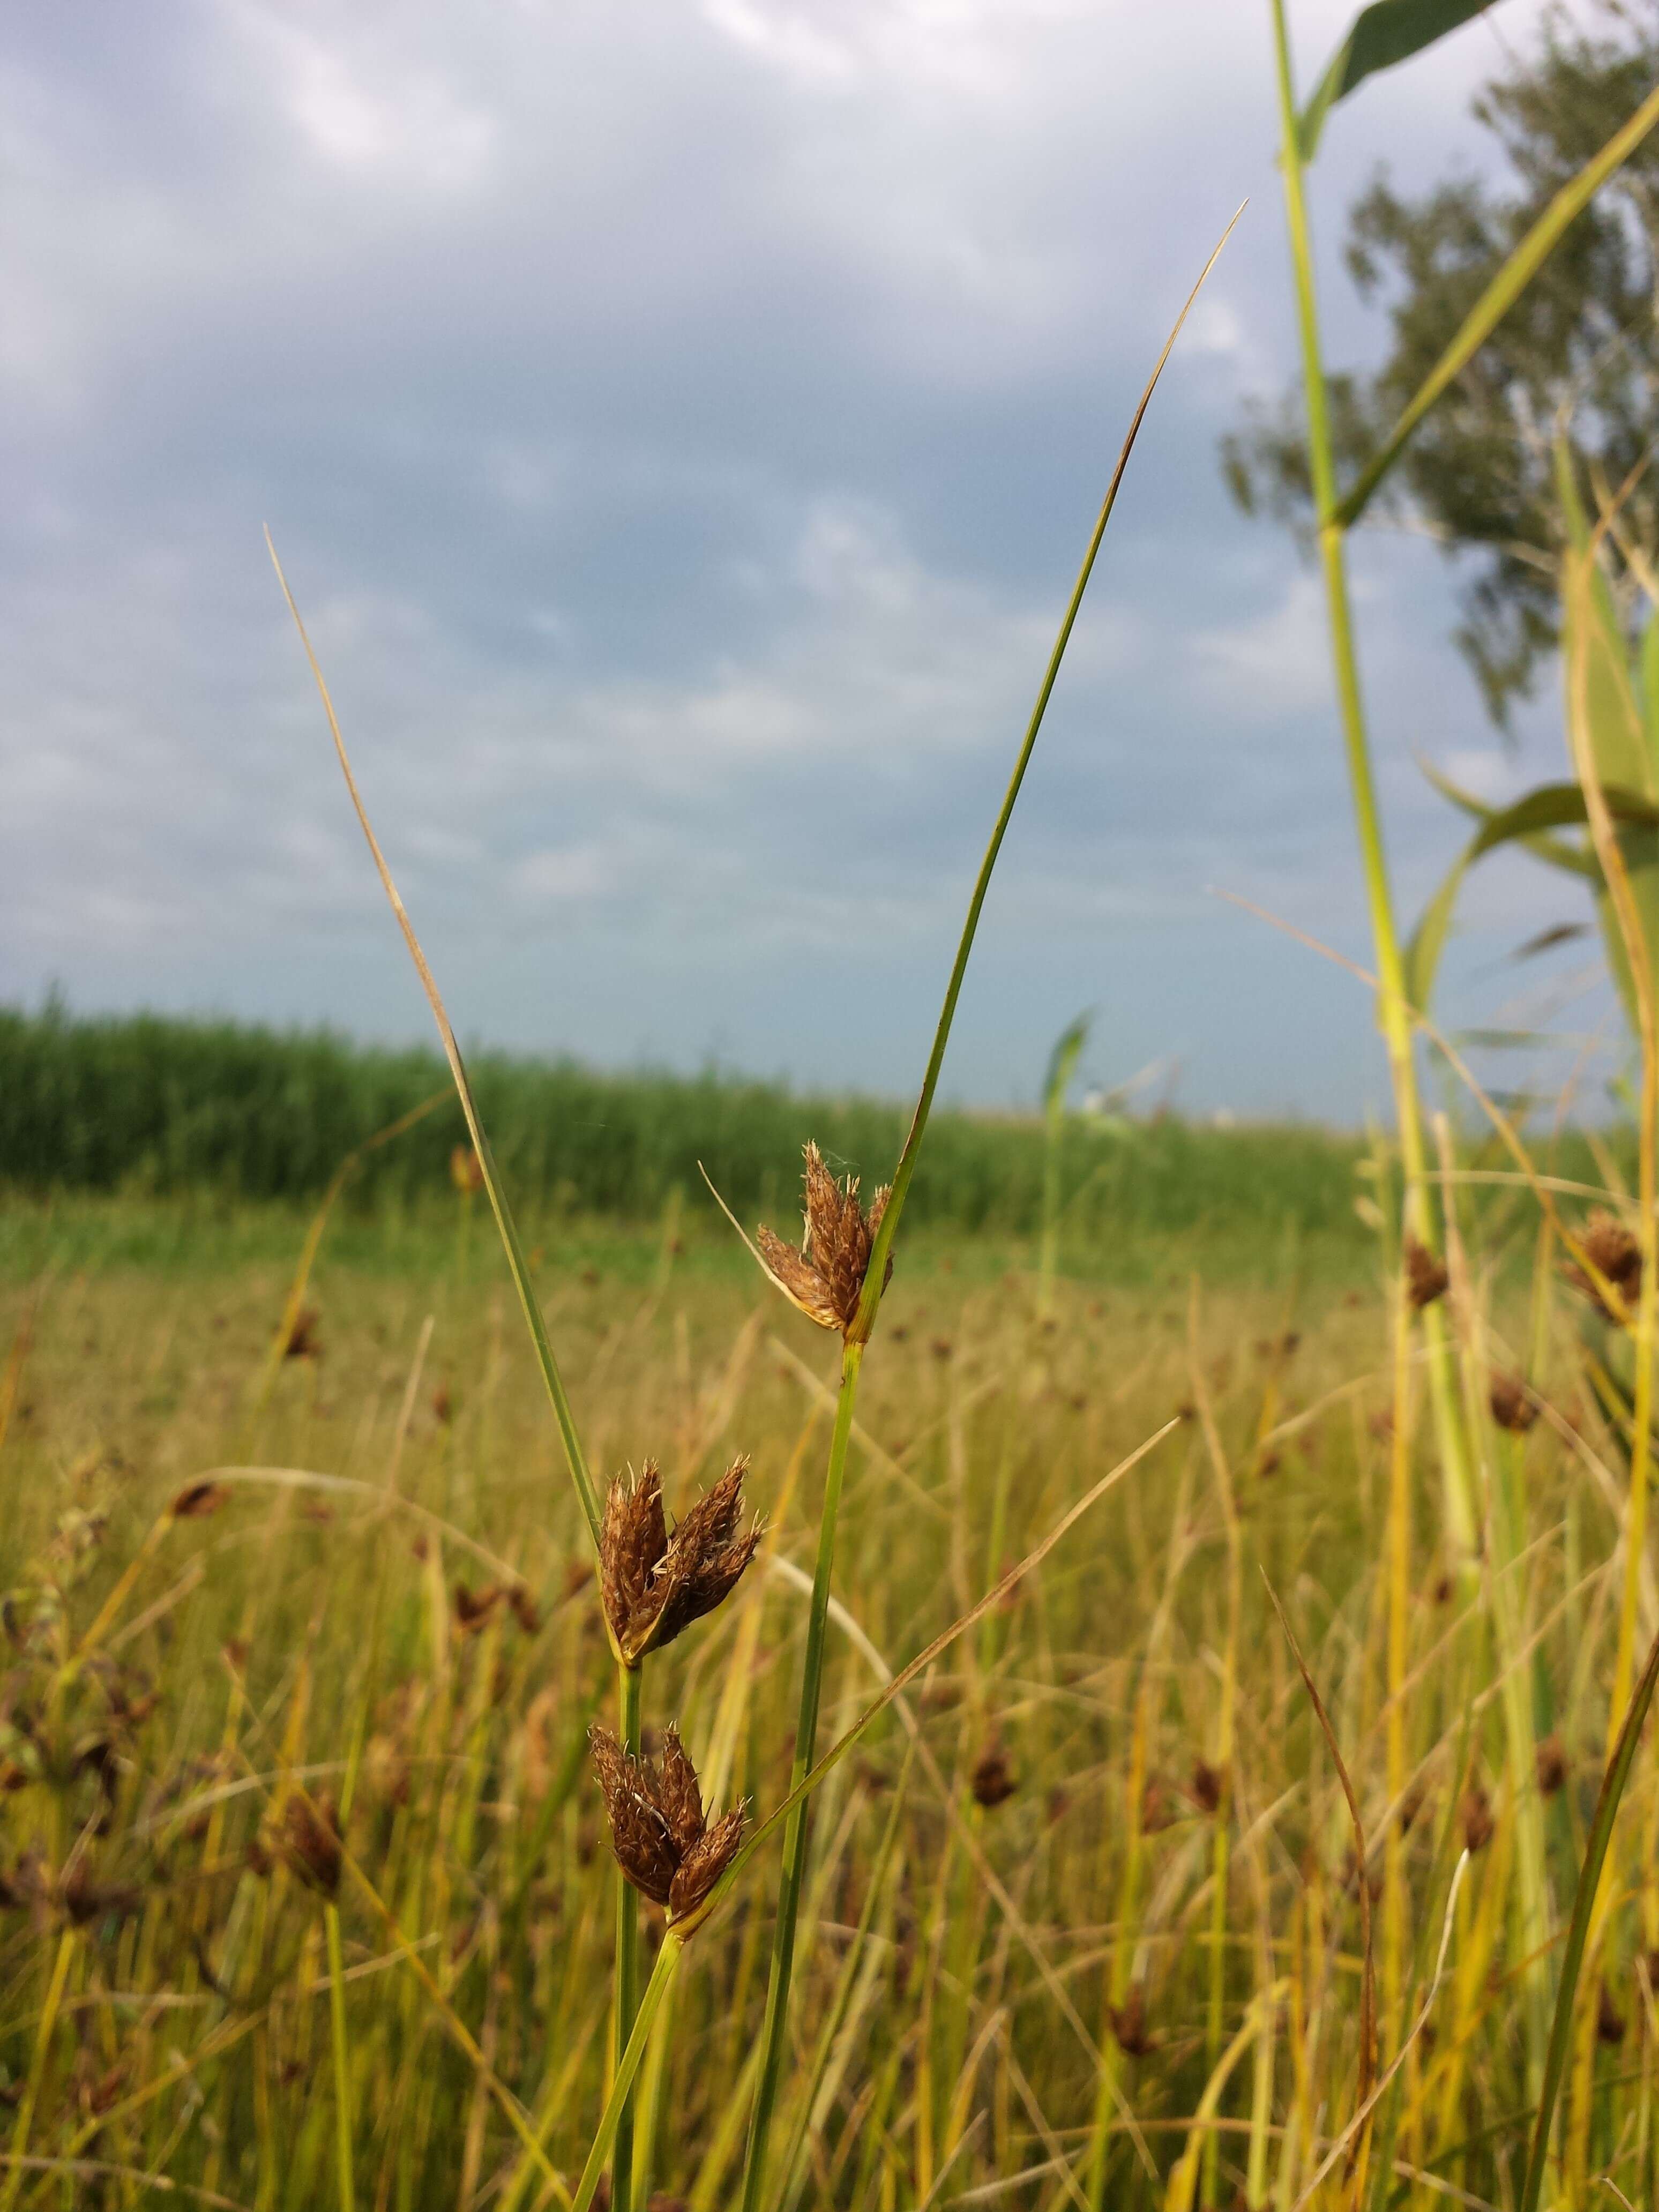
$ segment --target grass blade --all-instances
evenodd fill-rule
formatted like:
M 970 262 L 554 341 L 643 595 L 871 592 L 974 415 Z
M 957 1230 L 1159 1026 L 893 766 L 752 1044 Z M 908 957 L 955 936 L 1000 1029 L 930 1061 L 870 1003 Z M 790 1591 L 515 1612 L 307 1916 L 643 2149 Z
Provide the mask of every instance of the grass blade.
M 1377 2064 L 1377 2029 L 1370 1887 L 1363 1824 L 1355 1792 L 1326 1709 L 1279 1600 L 1264 1570 L 1261 1577 L 1301 1676 L 1334 1765 L 1347 1803 L 1354 1843 L 1356 1881 L 1361 1920 L 1363 1954 L 1361 1994 L 1359 2084 L 1357 2102 L 1362 2118 L 1367 2111 Z
M 1299 157 L 1305 164 L 1314 160 L 1328 111 L 1371 75 L 1400 64 L 1484 11 L 1493 0 L 1374 0 L 1355 19 L 1297 123 Z
M 893 1178 L 890 1196 L 872 1249 L 854 1334 L 867 1340 L 879 1303 L 885 1271 L 935 1094 L 957 1006 L 989 884 L 1131 454 L 1155 390 L 1188 314 L 1244 210 L 1241 204 L 1211 253 L 1170 332 L 1132 418 L 1060 628 L 1022 744 L 973 889 L 917 1103 Z
M 478 1113 L 461 1052 L 441 994 L 371 823 L 354 774 L 328 688 L 268 529 L 265 542 L 319 695 L 353 808 L 434 1015 L 503 1244 L 508 1265 L 558 1426 L 567 1464 L 597 1553 L 600 1529 L 600 1505 L 582 1450 L 574 1416 L 547 1332 L 514 1221 Z
M 1565 1945 L 1543 2082 L 1519 2204 L 1519 2212 L 1537 2212 L 1548 2151 L 1553 2118 L 1571 2045 L 1576 1995 L 1602 1872 L 1618 1810 L 1659 1676 L 1659 1641 L 1657 1638 L 1649 1654 L 1603 1778 L 1587 1844 Z
M 1350 528 L 1363 512 L 1419 422 L 1512 307 L 1577 217 L 1659 121 L 1659 88 L 1656 88 L 1620 129 L 1568 184 L 1560 189 L 1495 275 L 1377 453 L 1344 498 L 1323 520 L 1342 529 Z

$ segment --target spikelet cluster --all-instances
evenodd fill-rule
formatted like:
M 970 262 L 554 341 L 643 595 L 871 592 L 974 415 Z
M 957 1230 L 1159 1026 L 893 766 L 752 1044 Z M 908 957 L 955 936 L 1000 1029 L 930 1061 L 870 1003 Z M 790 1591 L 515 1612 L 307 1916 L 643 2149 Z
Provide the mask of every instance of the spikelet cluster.
M 1632 1232 L 1612 1213 L 1600 1209 L 1591 1213 L 1577 1238 L 1586 1258 L 1607 1284 L 1615 1291 L 1628 1311 L 1634 1309 L 1640 1290 L 1642 1269 L 1641 1249 Z M 1568 1281 L 1587 1297 L 1607 1319 L 1622 1318 L 1615 1315 L 1594 1277 L 1583 1268 L 1574 1265 L 1566 1271 Z
M 613 1481 L 607 1494 L 600 1540 L 600 1591 L 612 1638 L 623 1663 L 635 1667 L 646 1653 L 672 1642 L 684 1630 L 719 1606 L 735 1586 L 753 1558 L 763 1527 L 757 1517 L 743 1528 L 743 1482 L 748 1462 L 740 1456 L 671 1530 L 665 1520 L 658 1466 L 647 1460 L 638 1476 L 621 1475 Z
M 1421 1310 L 1437 1301 L 1448 1288 L 1449 1274 L 1443 1261 L 1414 1237 L 1407 1237 L 1405 1254 L 1407 1297 L 1413 1310 Z
M 873 1244 L 890 1194 L 887 1187 L 878 1189 L 866 1213 L 859 1202 L 859 1178 L 850 1176 L 839 1182 L 828 1169 L 815 1142 L 805 1146 L 803 1243 L 798 1250 L 764 1225 L 757 1231 L 758 1250 L 768 1274 L 798 1309 L 819 1325 L 851 1337 L 859 1310 Z M 882 1284 L 884 1291 L 893 1266 L 890 1256 Z
M 696 1773 L 674 1727 L 666 1730 L 659 1759 L 630 1755 L 607 1729 L 596 1724 L 589 1733 L 595 1768 L 608 1814 L 615 1856 L 626 1879 L 650 1900 L 666 1908 L 671 1924 L 687 1933 L 700 1918 L 712 1889 L 738 1851 L 745 1824 L 743 1808 L 733 1808 L 710 1824 L 705 1819 Z

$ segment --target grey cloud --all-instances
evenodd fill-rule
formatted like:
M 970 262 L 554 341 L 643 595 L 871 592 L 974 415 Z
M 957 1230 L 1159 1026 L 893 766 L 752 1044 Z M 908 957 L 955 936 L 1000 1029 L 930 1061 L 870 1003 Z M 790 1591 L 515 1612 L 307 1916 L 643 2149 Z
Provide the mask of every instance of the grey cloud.
M 971 1096 L 1028 1095 L 1047 1040 L 1080 1002 L 1104 1002 L 1114 1066 L 1181 1046 L 1193 1098 L 1352 1113 L 1371 1075 L 1367 1009 L 1207 897 L 1218 878 L 1364 949 L 1316 605 L 1286 545 L 1228 512 L 1213 447 L 1243 390 L 1283 379 L 1290 342 L 1262 25 L 1226 0 L 1179 6 L 659 0 L 460 11 L 416 0 L 340 10 L 296 0 L 168 0 L 87 23 L 45 3 L 13 11 L 0 76 L 15 186 L 0 234 L 9 508 L 0 522 L 7 816 L 0 828 L 1 993 L 30 995 L 57 977 L 79 1003 L 204 1004 L 416 1034 L 422 1018 L 352 824 L 258 534 L 269 520 L 317 638 L 380 825 L 466 1027 L 610 1059 L 723 1050 L 746 1065 L 902 1088 L 1121 424 L 1180 295 L 1238 197 L 1258 196 L 1149 422 L 995 892 L 951 1079 Z M 1367 646 L 1413 896 L 1456 842 L 1409 751 L 1480 741 L 1477 706 L 1442 640 L 1443 578 L 1429 554 L 1365 551 Z M 1478 31 L 1357 101 L 1318 177 L 1326 226 L 1376 153 L 1439 165 L 1491 48 Z M 834 1011 L 835 1065 L 800 1024 L 802 961 Z M 1323 0 L 1297 11 L 1309 67 L 1346 11 Z M 1339 1016 L 1272 1030 L 1304 992 Z M 1330 282 L 1338 333 L 1364 334 Z

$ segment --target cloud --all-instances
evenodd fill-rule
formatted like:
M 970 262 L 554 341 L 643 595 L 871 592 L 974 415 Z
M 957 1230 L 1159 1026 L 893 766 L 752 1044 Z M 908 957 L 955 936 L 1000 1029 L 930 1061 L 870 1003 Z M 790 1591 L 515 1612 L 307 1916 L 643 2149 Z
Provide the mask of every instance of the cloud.
M 1218 875 L 1338 932 L 1358 927 L 1317 588 L 1285 544 L 1228 508 L 1213 451 L 1243 391 L 1281 384 L 1294 354 L 1271 157 L 1273 93 L 1261 22 L 1227 0 L 715 0 L 453 10 L 429 0 L 167 0 L 83 38 L 70 10 L 24 0 L 0 54 L 10 210 L 0 245 L 0 419 L 9 499 L 0 520 L 0 702 L 9 807 L 0 823 L 0 993 L 30 995 L 57 977 L 79 1002 L 213 1005 L 399 1033 L 424 1019 L 386 922 L 258 537 L 273 524 L 404 887 L 456 982 L 464 1026 L 605 1056 L 726 1049 L 752 1064 L 903 1085 L 1127 417 L 1185 288 L 1241 196 L 1256 194 L 1150 413 L 1002 861 L 953 1080 L 1000 1098 L 1078 1003 L 1118 1000 L 1130 1058 L 1212 1032 L 1218 1091 L 1352 1107 L 1358 1054 L 1327 1064 L 1322 1036 L 1270 1052 L 1237 1013 L 1255 975 L 1203 890 Z M 1468 742 L 1437 567 L 1364 553 L 1386 788 L 1435 862 L 1438 830 L 1408 756 Z M 1322 230 L 1379 151 L 1425 174 L 1445 164 L 1462 100 L 1494 51 L 1478 26 L 1410 73 L 1364 88 L 1321 155 Z M 1349 0 L 1309 0 L 1297 27 L 1310 58 L 1334 40 Z
M 1253 618 L 1198 632 L 1192 641 L 1197 683 L 1202 695 L 1212 706 L 1224 703 L 1232 714 L 1252 720 L 1268 720 L 1323 705 L 1330 697 L 1330 649 L 1322 582 L 1313 573 L 1301 572 L 1291 574 L 1275 605 Z

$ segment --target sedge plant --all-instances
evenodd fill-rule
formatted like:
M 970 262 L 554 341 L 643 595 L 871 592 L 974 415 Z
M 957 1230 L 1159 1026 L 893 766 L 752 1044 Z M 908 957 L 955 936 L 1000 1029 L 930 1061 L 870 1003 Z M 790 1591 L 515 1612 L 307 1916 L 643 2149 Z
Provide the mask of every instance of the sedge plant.
M 1239 217 L 1235 215 L 1182 307 L 1135 410 L 1088 544 L 973 888 L 916 1103 L 890 1186 L 878 1194 L 866 1214 L 859 1205 L 856 1181 L 838 1188 L 813 1147 L 807 1152 L 807 1243 L 799 1256 L 763 1231 L 757 1259 L 792 1301 L 819 1323 L 840 1330 L 843 1345 L 834 1427 L 830 1442 L 804 1653 L 792 1775 L 792 1796 L 799 1797 L 787 1820 L 757 2089 L 746 2145 L 741 2200 L 743 2212 L 760 2212 L 766 2190 L 770 2136 L 784 2063 L 798 1924 L 810 1839 L 809 1806 L 802 1790 L 815 1755 L 838 1516 L 862 1363 L 891 1267 L 894 1242 L 928 1121 L 986 896 L 1134 443 L 1159 378 L 1194 302 Z
M 612 2017 L 617 2079 L 623 2084 L 612 2121 L 611 2212 L 632 2212 L 635 2169 L 630 2053 L 641 2009 L 638 1892 L 658 1894 L 625 1854 L 617 1808 L 633 1804 L 646 1770 L 642 1759 L 642 1668 L 645 1657 L 721 1602 L 753 1558 L 759 1530 L 739 1531 L 744 1462 L 740 1459 L 671 1533 L 665 1522 L 655 1463 L 613 1481 L 603 1504 L 592 1476 L 514 1216 L 479 1115 L 471 1085 L 447 1012 L 368 815 L 324 676 L 268 532 L 267 544 L 319 692 L 350 800 L 434 1015 L 471 1139 L 470 1154 L 457 1152 L 451 1166 L 465 1209 L 480 1185 L 487 1194 L 598 1565 L 606 1626 L 617 1672 L 617 1737 L 595 1730 L 595 1754 L 618 1849 Z M 336 1995 L 335 2021 L 340 2112 L 340 2191 L 343 2212 L 352 2212 L 343 2020 Z M 330 1922 L 331 1959 L 337 1993 L 339 1981 L 337 1922 Z M 734 1849 L 740 1819 L 725 1839 Z M 696 1804 L 695 1775 L 688 1786 Z

